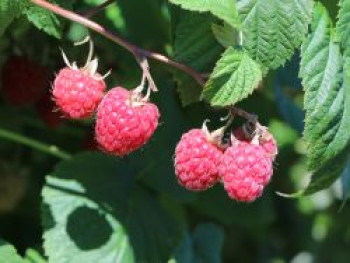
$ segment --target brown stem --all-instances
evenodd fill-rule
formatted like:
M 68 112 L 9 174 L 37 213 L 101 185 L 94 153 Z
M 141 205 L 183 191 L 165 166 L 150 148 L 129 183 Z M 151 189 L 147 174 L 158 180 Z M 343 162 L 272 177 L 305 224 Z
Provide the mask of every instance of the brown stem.
M 186 73 L 202 86 L 205 84 L 205 76 L 198 72 L 194 69 L 183 64 L 175 61 L 161 54 L 142 49 L 122 38 L 113 33 L 105 28 L 99 24 L 71 11 L 65 9 L 61 7 L 48 2 L 45 0 L 29 0 L 37 5 L 50 11 L 67 19 L 78 23 L 100 34 L 121 46 L 133 54 L 138 62 L 139 63 L 145 60 L 145 58 L 150 58 L 169 65 L 173 67 L 181 70 Z M 253 120 L 256 116 L 236 107 L 229 108 L 232 113 L 236 115 L 249 120 Z M 141 67 L 144 71 L 144 67 L 140 64 Z
M 107 7 L 115 2 L 115 0 L 106 0 L 106 1 L 99 5 L 88 10 L 83 13 L 82 12 L 82 17 L 83 16 L 87 18 L 91 17 L 105 9 Z
M 236 115 L 248 120 L 249 121 L 253 123 L 255 123 L 259 120 L 258 119 L 257 115 L 249 113 L 244 110 L 240 108 L 235 106 L 231 106 L 229 109 L 232 115 Z
M 99 24 L 88 19 L 71 11 L 67 10 L 56 5 L 50 3 L 44 0 L 31 0 L 33 3 L 70 20 L 81 24 L 102 35 L 114 42 L 118 44 L 126 49 L 134 55 L 138 61 L 142 61 L 144 56 L 161 62 L 167 64 L 171 66 L 179 69 L 185 72 L 192 77 L 202 86 L 205 82 L 200 73 L 193 69 L 183 64 L 177 62 L 161 54 L 142 49 L 116 35 Z

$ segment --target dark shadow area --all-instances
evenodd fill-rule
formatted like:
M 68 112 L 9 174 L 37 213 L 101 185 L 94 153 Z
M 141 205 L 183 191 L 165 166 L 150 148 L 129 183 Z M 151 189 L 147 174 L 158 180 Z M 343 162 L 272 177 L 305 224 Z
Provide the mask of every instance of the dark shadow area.
M 162 206 L 157 198 L 146 188 L 135 183 L 135 174 L 139 167 L 132 166 L 131 159 L 127 158 L 122 161 L 99 153 L 88 153 L 77 156 L 72 160 L 65 162 L 58 166 L 52 176 L 48 178 L 45 191 L 56 191 L 49 210 L 62 208 L 55 207 L 57 195 L 65 195 L 70 196 L 67 200 L 71 200 L 72 196 L 87 199 L 87 203 L 92 202 L 98 206 L 92 208 L 85 205 L 77 207 L 68 215 L 66 229 L 67 239 L 71 240 L 83 252 L 101 248 L 107 244 L 113 234 L 120 233 L 119 239 L 127 238 L 127 251 L 132 250 L 136 262 L 163 262 L 169 258 L 182 234 L 182 226 Z M 117 244 L 114 252 L 117 258 L 119 252 L 123 255 L 123 245 Z M 120 225 L 112 225 L 106 220 L 106 215 L 113 217 Z M 51 228 L 55 220 L 48 220 L 46 226 Z M 50 203 L 51 192 L 46 199 L 44 193 L 44 201 Z M 77 190 L 76 183 L 80 185 L 83 191 Z M 55 222 L 61 225 L 62 222 Z
M 95 210 L 88 207 L 84 206 L 76 209 L 69 215 L 66 227 L 66 231 L 70 237 L 80 249 L 85 250 L 89 250 L 97 248 L 103 246 L 109 239 L 112 234 L 113 229 L 102 214 L 100 214 Z
M 44 225 L 47 232 L 49 230 L 55 226 L 55 221 L 49 206 L 48 204 L 43 202 L 41 208 L 41 212 L 42 216 L 41 218 L 43 227 Z

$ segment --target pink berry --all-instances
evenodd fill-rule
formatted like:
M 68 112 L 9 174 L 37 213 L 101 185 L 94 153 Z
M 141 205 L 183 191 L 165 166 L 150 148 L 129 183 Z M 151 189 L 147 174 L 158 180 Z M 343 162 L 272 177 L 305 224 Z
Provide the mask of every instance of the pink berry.
M 98 108 L 96 126 L 95 131 L 96 135 L 96 139 L 101 149 L 108 153 L 122 157 L 140 148 L 150 139 L 158 125 L 158 120 L 160 115 L 156 105 L 141 99 L 132 92 L 121 87 L 117 87 L 112 89 L 106 94 Z
M 263 147 L 267 155 L 274 161 L 278 153 L 278 149 L 276 140 L 266 127 L 259 125 L 260 129 L 259 127 L 258 133 L 259 131 L 258 138 L 259 144 Z M 240 140 L 241 141 L 250 142 L 252 138 L 247 137 L 242 127 L 238 127 L 233 133 L 236 139 Z
M 241 202 L 252 202 L 261 196 L 264 188 L 269 182 L 273 173 L 272 159 L 267 156 L 263 147 L 252 143 L 241 141 L 235 141 L 232 146 L 227 149 L 224 154 L 219 169 L 220 175 L 222 176 L 224 187 L 230 198 L 234 199 Z
M 66 117 L 73 119 L 82 119 L 91 117 L 103 97 L 106 87 L 105 83 L 99 74 L 92 75 L 88 72 L 83 70 L 66 67 L 61 70 L 55 79 L 52 93 L 55 101 L 62 113 L 66 115 Z
M 220 148 L 209 140 L 207 135 L 202 129 L 193 129 L 183 135 L 175 150 L 175 172 L 178 180 L 181 185 L 189 190 L 198 191 L 207 189 L 215 184 L 219 180 L 218 167 L 223 153 Z

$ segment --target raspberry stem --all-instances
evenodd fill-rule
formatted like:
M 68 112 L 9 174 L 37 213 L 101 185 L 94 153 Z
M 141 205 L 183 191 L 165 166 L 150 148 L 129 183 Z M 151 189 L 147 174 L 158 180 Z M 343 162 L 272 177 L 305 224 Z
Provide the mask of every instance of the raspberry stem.
M 199 85 L 204 86 L 205 82 L 205 76 L 193 68 L 181 63 L 177 62 L 166 56 L 161 54 L 140 48 L 117 35 L 113 33 L 99 24 L 87 18 L 91 15 L 85 15 L 85 17 L 44 0 L 29 0 L 34 4 L 50 11 L 67 19 L 80 24 L 111 40 L 124 48 L 134 55 L 142 70 L 147 76 L 148 83 L 152 90 L 156 90 L 153 80 L 149 71 L 148 63 L 146 58 L 150 58 L 171 66 L 180 70 L 186 73 L 194 79 Z M 248 120 L 252 120 L 256 119 L 256 115 L 247 112 L 237 107 L 232 107 L 231 110 L 235 115 L 239 116 Z M 109 2 L 108 5 L 102 5 L 102 9 L 109 5 Z
M 71 158 L 71 155 L 61 150 L 55 146 L 53 145 L 48 145 L 30 138 L 24 136 L 4 129 L 0 129 L 0 137 L 9 140 L 16 142 L 40 151 L 51 155 L 64 160 Z
M 82 13 L 83 16 L 88 18 L 91 17 L 100 12 L 116 1 L 114 0 L 106 0 L 106 1 L 93 8 L 90 9 Z

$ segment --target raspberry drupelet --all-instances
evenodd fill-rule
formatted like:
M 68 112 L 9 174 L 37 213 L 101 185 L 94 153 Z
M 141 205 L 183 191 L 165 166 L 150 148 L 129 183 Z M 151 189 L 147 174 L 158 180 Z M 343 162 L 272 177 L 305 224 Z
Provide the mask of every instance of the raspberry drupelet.
M 121 157 L 126 155 L 140 148 L 150 139 L 157 127 L 160 114 L 156 105 L 143 99 L 139 93 L 127 90 L 121 87 L 117 87 L 110 90 L 105 96 L 99 106 L 97 112 L 97 117 L 95 131 L 96 139 L 101 149 L 106 152 Z

